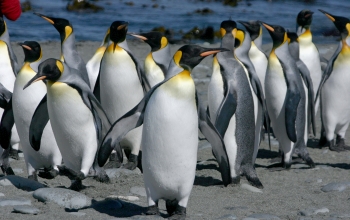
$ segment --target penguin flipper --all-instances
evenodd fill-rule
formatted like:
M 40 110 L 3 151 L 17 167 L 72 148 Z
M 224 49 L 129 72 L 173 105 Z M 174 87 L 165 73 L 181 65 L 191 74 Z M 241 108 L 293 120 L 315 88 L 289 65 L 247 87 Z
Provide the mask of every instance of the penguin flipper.
M 219 108 L 218 108 L 215 122 L 215 126 L 222 138 L 223 138 L 230 122 L 231 117 L 233 116 L 236 111 L 237 106 L 237 102 L 234 96 L 234 90 L 233 86 L 228 85 L 227 89 L 226 94 Z
M 296 63 L 300 73 L 306 86 L 308 89 L 308 105 L 310 110 L 312 127 L 313 131 L 313 134 L 316 135 L 316 130 L 315 125 L 316 127 L 315 120 L 315 101 L 317 100 L 313 100 L 314 94 L 313 84 L 312 81 L 309 70 L 308 69 L 306 65 L 300 60 L 299 59 Z
M 99 73 L 97 78 L 93 92 L 94 95 L 99 102 L 100 100 L 100 73 Z
M 17 62 L 17 58 L 12 49 L 12 48 L 9 47 L 9 45 L 7 45 L 9 56 L 10 56 L 11 66 L 13 70 L 15 76 L 17 76 L 18 73 L 20 69 Z
M 111 123 L 107 115 L 103 109 L 100 103 L 95 96 L 91 93 L 90 94 L 89 92 L 88 97 L 93 108 L 97 113 L 102 123 L 102 136 L 103 138 L 106 134 L 108 130 L 111 126 Z
M 230 169 L 229 162 L 226 150 L 225 145 L 222 138 L 219 133 L 215 127 L 211 122 L 209 115 L 205 108 L 203 106 L 199 106 L 198 108 L 199 124 L 199 128 L 202 133 L 208 141 L 211 144 L 214 155 L 218 163 L 224 185 L 225 186 L 226 186 L 231 183 Z M 196 99 L 197 97 L 197 92 L 196 94 Z
M 1 108 L 5 109 L 12 96 L 12 93 L 8 90 L 0 83 L 0 108 Z
M 12 106 L 12 97 L 7 104 L 4 110 L 4 112 L 1 119 L 0 130 L 0 145 L 1 145 L 3 149 L 7 149 L 10 145 L 11 133 L 12 128 L 14 124 L 14 118 Z
M 49 120 L 49 117 L 47 105 L 47 95 L 45 95 L 37 107 L 32 117 L 32 118 L 29 129 L 29 140 L 31 145 L 34 150 L 39 151 L 40 149 L 41 139 L 43 132 L 43 131 Z
M 145 93 L 151 89 L 151 87 L 148 81 L 146 76 L 145 75 L 144 71 L 141 67 L 140 63 L 139 62 L 136 58 L 136 57 L 132 55 L 133 54 L 126 49 L 125 50 L 129 55 L 132 59 L 135 64 L 137 71 L 139 79 Z

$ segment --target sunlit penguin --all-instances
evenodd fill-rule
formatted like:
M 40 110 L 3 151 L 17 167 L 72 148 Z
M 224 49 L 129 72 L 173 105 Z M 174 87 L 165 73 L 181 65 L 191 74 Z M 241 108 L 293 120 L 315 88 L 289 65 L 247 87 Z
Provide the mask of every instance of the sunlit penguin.
M 40 171 L 38 176 L 45 178 L 53 178 L 57 175 L 59 171 L 57 166 L 61 164 L 62 160 L 62 157 L 58 147 L 51 127 L 51 123 L 49 121 L 43 131 L 41 139 L 40 148 L 35 150 L 31 147 L 29 139 L 29 127 L 35 110 L 46 93 L 46 86 L 44 82 L 40 81 L 24 91 L 23 88 L 29 80 L 33 78 L 37 73 L 39 64 L 41 63 L 42 53 L 40 45 L 34 41 L 27 41 L 20 44 L 23 48 L 25 56 L 24 63 L 16 78 L 14 90 L 12 98 L 13 112 L 15 122 L 21 142 L 21 144 L 28 173 L 28 178 L 33 179 L 37 181 L 37 171 L 42 168 L 46 171 Z
M 23 87 L 26 88 L 36 81 L 47 80 L 47 94 L 40 103 L 35 112 L 32 119 L 29 132 L 31 145 L 35 149 L 40 149 L 43 130 L 49 119 L 51 124 L 57 143 L 63 157 L 64 167 L 60 168 L 60 173 L 67 175 L 71 178 L 72 182 L 71 188 L 77 190 L 82 189 L 82 181 L 88 174 L 92 165 L 96 173 L 98 180 L 104 182 L 109 180 L 104 170 L 94 163 L 98 146 L 104 135 L 110 126 L 109 121 L 98 101 L 95 97 L 86 83 L 81 77 L 80 73 L 63 62 L 55 59 L 47 59 L 38 66 L 38 73 Z
M 269 25 L 265 23 L 262 23 L 269 32 L 273 41 L 273 48 L 269 56 L 269 61 L 265 81 L 265 86 L 266 102 L 268 111 L 275 134 L 280 146 L 280 150 L 282 153 L 282 164 L 283 168 L 290 169 L 292 162 L 292 156 L 294 149 L 298 149 L 297 154 L 311 167 L 316 166 L 310 157 L 306 147 L 305 136 L 305 130 L 307 126 L 307 120 L 306 116 L 307 112 L 307 99 L 303 82 L 295 60 L 291 55 L 289 51 L 287 33 L 283 27 L 276 25 Z
M 131 35 L 138 38 L 142 40 L 151 46 L 151 52 L 147 56 L 145 60 L 144 68 L 146 77 L 150 87 L 152 87 L 160 82 L 164 80 L 171 58 L 170 47 L 167 39 L 162 33 L 158 32 L 148 32 L 150 33 L 132 34 Z
M 128 27 L 128 23 L 123 21 L 114 21 L 110 27 L 110 43 L 107 48 L 101 61 L 101 65 L 99 74 L 94 91 L 94 93 L 100 100 L 102 106 L 111 121 L 115 121 L 118 119 L 140 102 L 144 95 L 145 90 L 146 90 L 143 78 L 143 73 L 137 60 L 128 47 L 126 39 L 126 35 Z M 124 165 L 124 168 L 134 170 L 138 164 L 138 157 L 141 144 L 142 127 L 135 129 L 127 134 L 124 140 L 120 143 L 127 153 L 128 159 L 128 163 Z
M 60 60 L 65 62 L 70 67 L 78 70 L 81 75 L 83 80 L 90 86 L 89 77 L 87 71 L 86 65 L 85 63 L 79 54 L 76 48 L 75 41 L 75 36 L 72 24 L 66 19 L 60 18 L 49 17 L 38 13 L 33 13 L 36 15 L 41 17 L 47 21 L 54 26 L 60 35 L 61 43 L 61 56 Z
M 350 90 L 349 86 L 350 82 L 350 77 L 348 73 L 350 68 L 350 20 L 344 17 L 336 16 L 322 10 L 319 10 L 323 13 L 332 21 L 341 34 L 341 40 L 337 49 L 329 61 L 325 71 L 318 91 L 321 101 L 321 115 L 324 131 L 324 135 L 329 145 L 329 150 L 337 151 L 350 150 L 350 147 L 345 145 L 345 134 L 350 122 L 350 100 L 344 95 L 350 94 Z M 336 134 L 336 143 L 334 143 L 334 134 Z
M 224 140 L 229 161 L 231 173 L 231 178 L 233 183 L 240 183 L 240 176 L 245 176 L 250 183 L 256 187 L 263 188 L 262 184 L 257 176 L 254 165 L 255 120 L 254 113 L 254 102 L 250 84 L 247 76 L 242 65 L 234 56 L 235 37 L 237 32 L 236 22 L 229 20 L 221 22 L 220 30 L 222 38 L 221 47 L 231 50 L 220 53 L 214 57 L 213 64 L 213 73 L 208 88 L 208 104 L 210 117 Z
M 193 68 L 205 57 L 219 52 L 226 49 L 218 48 L 205 48 L 195 45 L 185 45 L 176 52 L 169 66 L 165 80 L 153 87 L 139 104 L 113 124 L 102 145 L 99 150 L 98 158 L 100 167 L 106 162 L 108 155 L 128 131 L 143 124 L 142 143 L 142 163 L 144 174 L 144 180 L 148 203 L 148 215 L 159 215 L 158 201 L 163 198 L 166 202 L 166 207 L 171 219 L 184 219 L 186 215 L 186 208 L 193 185 L 196 167 L 198 143 L 198 125 L 203 133 L 210 142 L 218 160 L 225 186 L 230 182 L 228 160 L 222 140 L 215 128 L 203 115 L 203 108 L 201 108 L 200 120 L 198 120 L 197 107 L 194 82 L 190 75 Z
M 100 46 L 96 51 L 92 58 L 87 62 L 86 67 L 89 78 L 90 86 L 91 90 L 95 90 L 94 89 L 96 82 L 100 69 L 100 64 L 104 53 L 108 45 L 109 39 L 109 32 L 110 34 L 109 27 Z

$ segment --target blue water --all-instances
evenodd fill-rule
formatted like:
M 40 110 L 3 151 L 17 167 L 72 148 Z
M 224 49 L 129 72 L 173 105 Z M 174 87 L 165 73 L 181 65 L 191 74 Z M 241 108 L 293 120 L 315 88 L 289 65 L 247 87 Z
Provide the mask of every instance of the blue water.
M 294 31 L 296 26 L 296 15 L 303 9 L 309 9 L 315 12 L 313 19 L 312 28 L 315 43 L 334 43 L 337 37 L 325 37 L 322 33 L 333 29 L 334 25 L 327 17 L 317 10 L 319 8 L 335 15 L 349 17 L 350 5 L 350 0 L 251 0 L 239 1 L 237 7 L 224 6 L 221 2 L 211 1 L 183 0 L 100 0 L 92 3 L 104 7 L 104 11 L 95 13 L 67 12 L 66 7 L 68 1 L 64 0 L 31 0 L 33 11 L 49 16 L 66 18 L 72 22 L 75 31 L 76 39 L 80 41 L 88 40 L 95 41 L 101 41 L 106 30 L 113 21 L 118 20 L 129 21 L 129 32 L 150 31 L 153 27 L 163 26 L 174 31 L 176 38 L 181 38 L 179 31 L 187 32 L 195 26 L 202 28 L 211 26 L 218 31 L 221 21 L 231 18 L 234 20 L 260 20 L 272 24 L 277 24 Z M 30 12 L 24 12 L 16 22 L 7 21 L 12 41 L 23 41 L 27 40 L 46 41 L 59 41 L 59 36 L 55 28 L 46 21 Z M 207 15 L 201 15 L 193 13 L 196 9 L 210 8 L 214 13 Z M 264 43 L 271 42 L 269 34 L 264 29 Z M 127 2 L 134 2 L 133 7 L 125 4 Z M 153 4 L 158 4 L 159 8 L 152 8 Z

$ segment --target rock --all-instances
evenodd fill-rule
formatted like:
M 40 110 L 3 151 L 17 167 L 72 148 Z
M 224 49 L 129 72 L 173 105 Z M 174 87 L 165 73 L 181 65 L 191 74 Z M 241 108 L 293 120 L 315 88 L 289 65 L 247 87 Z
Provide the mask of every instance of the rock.
M 256 213 L 256 214 L 249 215 L 248 218 L 250 218 L 262 220 L 280 220 L 280 218 L 274 215 L 260 213 Z
M 337 219 L 340 218 L 350 219 L 350 212 L 349 214 L 343 213 L 341 214 L 331 214 L 330 216 Z
M 119 196 L 111 195 L 106 198 L 107 199 L 114 199 L 114 200 L 118 199 L 128 201 L 137 201 L 140 199 L 136 196 Z
M 89 2 L 90 1 L 84 0 L 75 0 L 71 3 L 68 3 L 66 9 L 69 11 L 77 11 L 81 12 L 82 11 L 93 12 L 97 12 L 105 9 L 102 7 Z
M 219 219 L 230 219 L 234 220 L 238 218 L 234 215 L 230 214 L 226 215 L 225 215 L 218 218 Z
M 239 186 L 243 189 L 245 189 L 251 192 L 259 193 L 263 193 L 264 192 L 260 189 L 245 183 L 244 183 Z
M 329 211 L 329 209 L 324 207 L 320 209 L 310 208 L 299 212 L 299 215 L 304 216 L 309 216 L 316 215 L 320 213 L 328 213 Z
M 45 202 L 50 201 L 69 209 L 80 209 L 91 205 L 91 199 L 85 195 L 81 193 L 72 190 L 59 188 L 43 188 L 37 190 L 33 193 L 33 197 L 37 199 L 42 202 Z
M 322 187 L 321 190 L 324 192 L 339 191 L 339 192 L 343 191 L 349 187 L 350 187 L 350 183 L 349 181 L 345 181 L 343 182 L 338 182 L 338 183 L 336 182 L 330 183 Z
M 0 198 L 0 206 L 9 206 L 26 205 L 31 205 L 31 201 L 30 199 L 18 198 Z
M 121 176 L 122 174 L 125 175 L 129 176 L 130 175 L 141 175 L 141 171 L 137 168 L 133 170 L 126 169 L 122 168 L 110 168 L 112 169 L 107 169 L 105 170 L 107 175 L 108 175 L 108 177 L 112 179 L 113 178 L 117 178 Z
M 69 212 L 69 214 L 79 217 L 86 215 L 86 213 L 82 212 Z
M 31 2 L 28 0 L 27 0 L 23 2 L 22 1 L 21 6 L 22 12 L 25 12 L 33 10 L 32 9 Z
M 17 188 L 27 191 L 33 191 L 42 188 L 46 187 L 46 186 L 36 181 L 25 178 L 19 176 L 13 175 L 8 175 L 10 176 L 1 177 L 0 180 L 0 186 L 7 186 L 12 185 L 16 187 Z
M 146 191 L 144 187 L 139 187 L 135 186 L 137 187 L 133 187 L 130 189 L 130 193 L 141 196 L 146 197 L 147 195 L 146 196 Z
M 14 207 L 14 211 L 15 213 L 30 214 L 37 215 L 40 211 L 40 210 L 34 207 L 26 205 L 19 205 L 21 206 L 16 206 Z

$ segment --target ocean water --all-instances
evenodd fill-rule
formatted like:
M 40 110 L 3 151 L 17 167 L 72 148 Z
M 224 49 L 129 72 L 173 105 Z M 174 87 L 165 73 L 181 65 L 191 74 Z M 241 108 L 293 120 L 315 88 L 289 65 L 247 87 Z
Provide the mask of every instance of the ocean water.
M 325 15 L 317 10 L 322 9 L 332 14 L 341 16 L 350 17 L 350 0 L 245 0 L 239 1 L 236 7 L 224 6 L 221 1 L 207 0 L 105 0 L 92 1 L 95 4 L 104 7 L 104 10 L 96 13 L 76 12 L 67 12 L 66 5 L 70 2 L 66 0 L 31 0 L 33 10 L 28 12 L 22 13 L 21 17 L 15 22 L 7 21 L 8 27 L 12 41 L 24 41 L 28 40 L 43 41 L 59 41 L 59 35 L 55 28 L 45 20 L 33 14 L 34 11 L 48 16 L 65 18 L 69 20 L 73 25 L 77 41 L 101 41 L 105 32 L 112 22 L 116 20 L 123 20 L 129 22 L 129 32 L 146 32 L 151 30 L 155 27 L 164 26 L 165 28 L 173 30 L 177 39 L 181 39 L 180 31 L 187 32 L 196 26 L 200 28 L 211 26 L 218 31 L 221 21 L 229 19 L 249 21 L 250 20 L 260 20 L 270 24 L 277 24 L 295 32 L 296 26 L 296 17 L 299 12 L 304 9 L 308 9 L 314 12 L 312 28 L 315 43 L 335 43 L 338 37 L 332 36 L 326 36 L 335 29 L 333 24 Z M 210 8 L 214 12 L 208 15 L 204 15 L 193 13 L 196 9 Z M 263 42 L 266 43 L 272 42 L 268 33 L 265 29 Z M 127 3 L 133 2 L 133 6 Z M 239 27 L 243 28 L 240 24 Z

